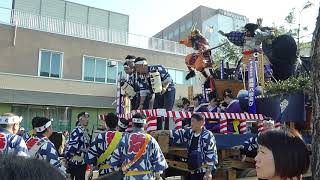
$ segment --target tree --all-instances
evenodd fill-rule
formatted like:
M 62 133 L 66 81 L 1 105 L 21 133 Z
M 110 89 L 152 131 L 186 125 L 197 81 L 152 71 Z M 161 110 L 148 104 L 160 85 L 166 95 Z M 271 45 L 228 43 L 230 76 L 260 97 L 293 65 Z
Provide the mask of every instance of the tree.
M 311 162 L 312 178 L 314 180 L 319 180 L 320 178 L 320 71 L 319 73 L 320 65 L 320 9 L 319 7 L 319 12 L 318 14 L 316 26 L 313 37 L 312 48 L 312 70 L 313 92 L 313 118 L 312 123 L 313 121 L 312 134 L 312 158 Z
M 308 9 L 309 8 L 314 5 L 309 1 L 307 1 L 303 6 L 302 8 L 297 11 L 295 8 L 292 9 L 285 18 L 285 21 L 289 27 L 289 28 L 284 27 L 286 26 L 281 26 L 277 27 L 276 35 L 286 34 L 290 34 L 291 35 L 296 39 L 298 47 L 298 50 L 304 48 L 310 44 L 305 42 L 300 42 L 300 39 L 306 36 L 304 35 L 301 36 L 301 34 L 306 32 L 308 31 L 308 27 L 307 26 L 301 27 L 301 16 L 304 10 Z M 274 23 L 273 26 L 275 26 Z

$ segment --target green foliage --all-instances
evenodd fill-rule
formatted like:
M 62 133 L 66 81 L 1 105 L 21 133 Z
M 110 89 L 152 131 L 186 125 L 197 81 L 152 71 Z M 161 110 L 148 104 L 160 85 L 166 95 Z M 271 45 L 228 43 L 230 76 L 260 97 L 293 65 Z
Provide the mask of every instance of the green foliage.
M 311 90 L 312 86 L 311 79 L 308 77 L 304 77 L 301 76 L 297 77 L 291 77 L 286 80 L 282 81 L 274 82 L 267 82 L 265 88 L 265 94 L 268 95 L 277 95 L 288 94 L 304 90 L 305 91 Z
M 286 34 L 290 34 L 291 35 L 295 38 L 298 38 L 298 34 L 299 28 L 300 28 L 300 34 L 301 36 L 301 31 L 308 31 L 308 27 L 300 27 L 300 23 L 300 17 L 303 10 L 310 8 L 313 4 L 309 1 L 307 1 L 297 14 L 297 12 L 295 8 L 292 9 L 285 18 L 285 22 L 289 25 L 289 28 L 286 28 L 283 26 L 276 27 L 277 31 L 276 30 L 276 35 Z M 299 19 L 297 23 L 297 18 Z M 275 27 L 275 24 L 272 25 Z
M 299 49 L 311 48 L 311 42 L 301 42 L 299 47 L 301 48 Z
M 298 12 L 294 7 L 285 18 L 285 22 L 287 23 L 287 27 L 283 26 L 276 27 L 274 23 L 273 24 L 273 28 L 274 26 L 276 30 L 275 34 L 277 35 L 288 34 L 294 37 L 298 42 L 298 49 L 308 48 L 310 46 L 306 45 L 309 43 L 304 43 L 299 40 L 300 39 L 305 36 L 302 34 L 304 34 L 308 31 L 308 27 L 307 26 L 301 27 L 300 20 L 301 15 L 305 9 L 306 9 L 310 8 L 313 4 L 309 1 L 308 0 Z
M 294 24 L 296 19 L 295 14 L 295 8 L 293 8 L 288 14 L 285 18 L 285 21 L 289 24 Z
M 304 6 L 301 11 L 305 9 L 309 8 L 314 4 L 309 1 L 307 1 L 304 5 Z

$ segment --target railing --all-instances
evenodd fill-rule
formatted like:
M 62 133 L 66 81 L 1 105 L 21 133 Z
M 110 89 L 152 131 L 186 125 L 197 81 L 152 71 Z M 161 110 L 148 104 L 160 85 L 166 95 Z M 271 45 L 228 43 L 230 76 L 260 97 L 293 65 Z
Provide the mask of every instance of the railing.
M 184 55 L 191 53 L 192 49 L 180 44 L 176 42 L 150 37 L 143 36 L 129 33 L 125 32 L 116 31 L 111 29 L 81 23 L 71 22 L 56 18 L 33 14 L 12 9 L 2 8 L 0 6 L 0 22 L 5 24 L 16 25 L 19 27 L 36 30 L 76 37 L 98 41 L 99 41 L 140 48 L 159 51 L 169 53 Z

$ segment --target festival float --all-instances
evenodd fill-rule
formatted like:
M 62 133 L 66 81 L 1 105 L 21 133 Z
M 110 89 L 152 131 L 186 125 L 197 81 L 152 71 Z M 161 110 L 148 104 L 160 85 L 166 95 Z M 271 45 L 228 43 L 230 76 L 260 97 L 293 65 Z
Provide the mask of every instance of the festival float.
M 216 67 L 211 50 L 223 47 L 226 43 L 211 48 L 206 38 L 193 26 L 189 37 L 182 39 L 180 43 L 193 48 L 194 52 L 185 57 L 185 63 L 189 71 L 185 79 L 200 78 L 203 89 L 203 95 L 206 99 L 209 92 L 215 91 L 221 100 L 224 89 L 230 89 L 239 101 L 243 112 L 201 112 L 209 122 L 219 128 L 214 134 L 218 151 L 219 162 L 217 166 L 216 179 L 230 180 L 255 176 L 255 163 L 253 158 L 243 158 L 239 149 L 234 148 L 263 130 L 263 121 L 271 119 L 275 121 L 275 127 L 286 126 L 300 130 L 305 136 L 305 140 L 310 143 L 309 135 L 311 119 L 310 88 L 310 80 L 308 75 L 297 75 L 294 70 L 297 62 L 297 44 L 291 35 L 275 35 L 275 29 L 261 26 L 262 18 L 255 23 L 249 23 L 245 25 L 245 31 L 219 32 L 230 42 L 242 49 L 242 57 L 236 64 L 236 68 L 232 70 L 225 68 L 223 61 L 220 67 Z M 183 128 L 185 120 L 190 119 L 193 112 L 184 110 L 170 111 L 163 109 L 134 110 L 130 112 L 128 106 L 128 98 L 124 98 L 125 93 L 119 83 L 117 93 L 117 110 L 119 117 L 128 119 L 129 123 L 128 131 L 130 131 L 130 118 L 137 112 L 145 114 L 148 118 L 146 130 L 150 132 L 158 130 L 157 118 L 170 118 L 177 129 Z M 173 146 L 167 133 L 155 136 L 165 156 L 169 167 L 164 173 L 164 177 L 177 176 L 184 176 L 189 172 L 187 164 L 187 149 L 183 146 Z M 104 119 L 104 115 L 100 115 L 100 119 Z

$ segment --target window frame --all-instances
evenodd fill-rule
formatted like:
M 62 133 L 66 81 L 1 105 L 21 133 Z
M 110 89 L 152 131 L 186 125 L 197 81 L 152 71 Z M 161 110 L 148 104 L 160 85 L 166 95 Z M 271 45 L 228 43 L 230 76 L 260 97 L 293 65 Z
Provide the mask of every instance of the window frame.
M 63 79 L 63 68 L 64 52 L 55 50 L 51 50 L 42 48 L 40 48 L 38 54 L 38 74 L 37 72 L 38 77 L 50 78 L 59 79 Z M 60 70 L 59 77 L 51 77 L 51 65 L 52 57 L 52 53 L 60 54 L 61 55 L 60 58 Z M 45 51 L 50 52 L 49 72 L 49 76 L 43 76 L 39 75 L 41 74 L 42 55 L 42 51 Z
M 94 56 L 92 56 L 84 54 L 82 57 L 82 67 L 81 80 L 87 82 L 99 83 L 104 84 L 116 85 L 117 83 L 117 77 L 119 70 L 119 64 L 117 64 L 122 62 L 122 60 L 110 59 L 102 57 Z M 88 58 L 93 58 L 94 60 L 94 81 L 92 81 L 84 80 L 85 61 L 86 56 Z M 105 71 L 105 82 L 100 82 L 96 81 L 96 63 L 97 59 L 100 60 L 104 60 L 106 62 Z M 108 68 L 107 69 L 108 63 L 109 62 L 111 62 L 114 61 L 117 63 L 115 69 L 116 67 L 116 82 L 114 83 L 107 82 Z
M 107 80 L 108 79 L 107 76 L 106 76 L 106 84 L 117 84 L 118 78 L 119 69 L 118 66 L 119 66 L 118 63 L 122 61 L 121 60 L 111 59 L 107 60 L 107 61 L 111 61 L 109 62 L 113 61 L 117 62 L 116 67 L 116 77 L 115 78 L 116 82 L 114 83 L 108 83 Z M 106 75 L 107 75 L 107 68 L 106 69 Z M 106 61 L 106 67 L 108 66 Z
M 193 78 L 189 80 L 190 82 L 190 84 L 186 84 L 184 83 L 180 84 L 176 82 L 176 71 L 175 73 L 175 77 L 171 77 L 173 81 L 174 81 L 174 84 L 179 85 L 184 85 L 188 86 L 195 85 L 193 84 L 195 80 Z M 165 67 L 168 71 L 171 70 L 178 71 L 182 71 L 184 74 L 184 72 L 188 73 L 188 70 L 177 68 Z M 171 76 L 171 74 L 169 75 Z M 183 78 L 185 78 L 184 76 Z

